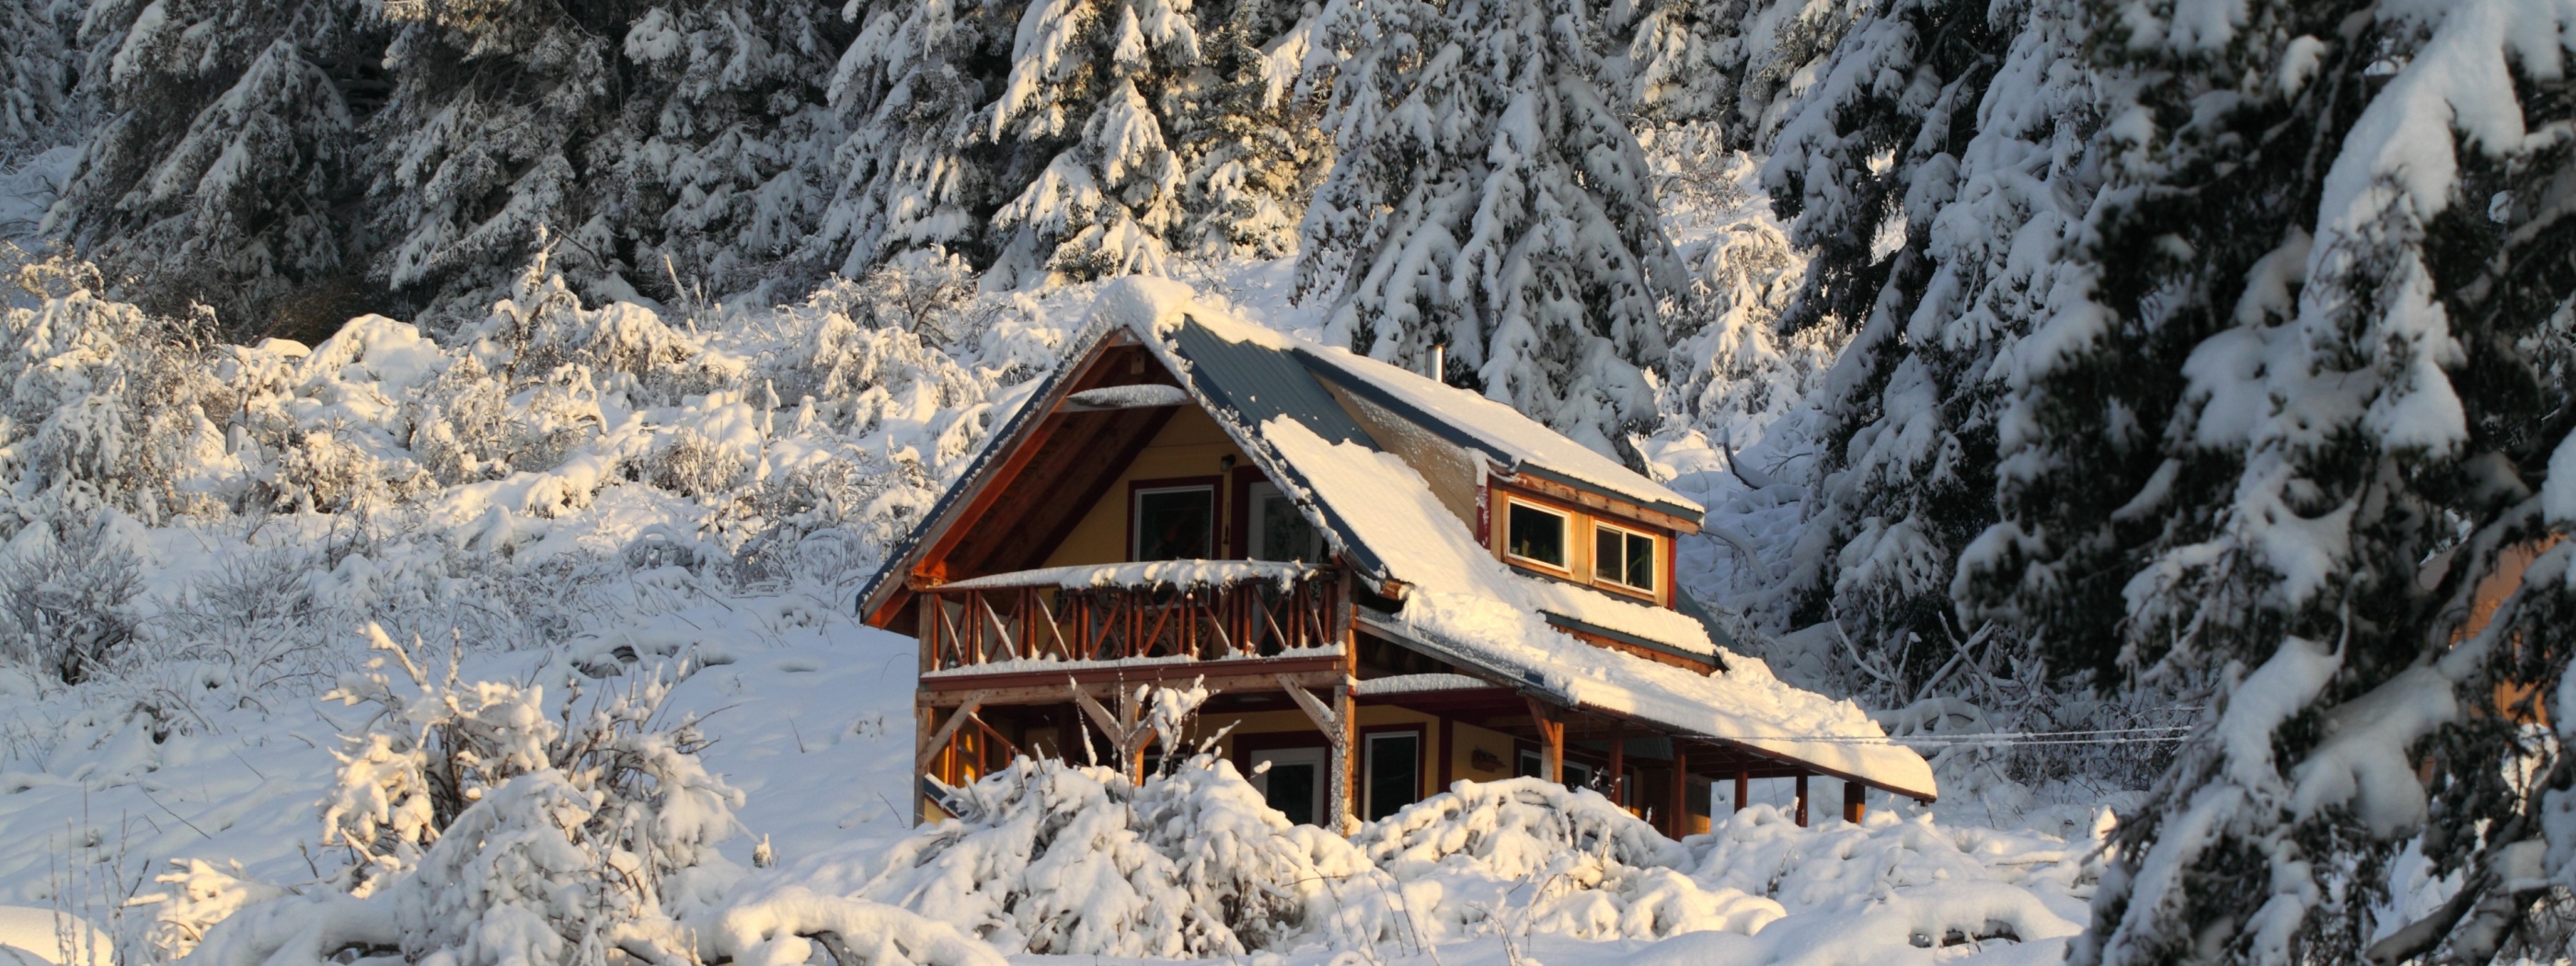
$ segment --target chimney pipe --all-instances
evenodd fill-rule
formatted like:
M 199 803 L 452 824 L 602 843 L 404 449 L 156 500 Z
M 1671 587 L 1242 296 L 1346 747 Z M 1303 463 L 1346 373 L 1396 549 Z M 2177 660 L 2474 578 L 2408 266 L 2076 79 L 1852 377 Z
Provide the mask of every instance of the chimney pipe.
M 1429 374 L 1435 381 L 1445 385 L 1445 344 L 1436 344 L 1431 347 L 1430 370 Z

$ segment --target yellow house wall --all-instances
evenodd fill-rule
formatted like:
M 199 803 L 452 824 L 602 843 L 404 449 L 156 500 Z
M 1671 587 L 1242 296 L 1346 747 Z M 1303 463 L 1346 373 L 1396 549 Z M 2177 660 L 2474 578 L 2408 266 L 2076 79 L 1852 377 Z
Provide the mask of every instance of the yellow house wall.
M 1233 455 L 1238 465 L 1245 465 L 1244 456 L 1208 414 L 1193 406 L 1183 406 L 1175 414 L 1046 559 L 1045 566 L 1074 566 L 1125 562 L 1128 557 L 1129 484 L 1135 480 L 1222 475 L 1222 458 Z M 1219 486 L 1217 522 L 1221 531 L 1231 517 L 1226 504 L 1231 487 Z

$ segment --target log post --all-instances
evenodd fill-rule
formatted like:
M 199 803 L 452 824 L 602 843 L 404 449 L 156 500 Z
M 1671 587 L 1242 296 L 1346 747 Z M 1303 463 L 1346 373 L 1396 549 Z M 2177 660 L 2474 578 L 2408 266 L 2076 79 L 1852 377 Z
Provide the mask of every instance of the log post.
M 1865 798 L 1867 790 L 1865 786 L 1856 781 L 1846 780 L 1844 786 L 1843 819 L 1855 825 L 1861 824 L 1865 813 Z
M 1749 804 L 1749 768 L 1739 767 L 1734 776 L 1734 808 L 1738 811 L 1744 810 Z
M 1614 719 L 1612 726 L 1608 767 L 1611 774 L 1606 786 L 1607 795 L 1614 804 L 1625 807 L 1624 789 L 1624 749 L 1626 728 L 1624 720 Z
M 1795 822 L 1800 827 L 1807 827 L 1809 823 L 1809 783 L 1807 773 L 1801 772 L 1795 778 Z
M 1360 821 L 1357 817 L 1360 791 L 1356 769 L 1359 750 L 1355 685 L 1347 679 L 1334 688 L 1334 714 L 1340 726 L 1335 738 L 1338 749 L 1333 778 L 1334 784 L 1335 807 L 1339 814 L 1334 818 L 1335 830 L 1346 838 L 1357 833 Z
M 1679 739 L 1675 739 L 1674 748 L 1673 777 L 1668 798 L 1669 827 L 1671 831 L 1671 837 L 1677 840 L 1689 834 L 1687 804 L 1689 777 L 1686 751 L 1682 748 Z
M 1564 750 L 1565 722 L 1558 710 L 1534 697 L 1525 697 L 1542 748 L 1543 772 L 1548 781 L 1564 784 Z
M 1335 686 L 1332 703 L 1328 705 L 1284 674 L 1274 678 L 1280 686 L 1309 717 L 1327 740 L 1329 748 L 1328 826 L 1338 834 L 1348 835 L 1356 831 L 1352 803 L 1355 787 L 1353 779 L 1353 755 L 1356 738 L 1354 689 L 1348 682 Z

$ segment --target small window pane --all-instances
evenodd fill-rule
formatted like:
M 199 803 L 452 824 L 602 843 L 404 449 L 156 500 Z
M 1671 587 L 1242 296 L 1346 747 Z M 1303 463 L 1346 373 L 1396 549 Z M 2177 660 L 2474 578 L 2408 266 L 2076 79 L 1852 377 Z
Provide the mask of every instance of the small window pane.
M 1625 569 L 1626 557 L 1624 533 L 1608 527 L 1596 527 L 1595 570 L 1598 579 L 1616 583 L 1625 583 Z
M 1213 492 L 1209 487 L 1177 490 L 1147 491 L 1137 496 L 1135 544 L 1139 561 L 1186 559 L 1204 559 L 1212 556 L 1210 540 L 1213 529 Z
M 1518 503 L 1509 504 L 1507 546 L 1512 555 L 1560 567 L 1565 566 L 1565 519 L 1559 515 Z
M 1623 582 L 1638 589 L 1650 591 L 1655 590 L 1656 552 L 1656 542 L 1652 537 L 1628 533 L 1626 541 L 1627 550 Z

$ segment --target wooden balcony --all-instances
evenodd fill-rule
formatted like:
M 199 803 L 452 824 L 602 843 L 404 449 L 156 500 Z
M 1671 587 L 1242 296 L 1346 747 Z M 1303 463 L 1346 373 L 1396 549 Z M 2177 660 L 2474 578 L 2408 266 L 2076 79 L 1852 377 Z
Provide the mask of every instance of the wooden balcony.
M 1078 682 L 1183 678 L 1202 673 L 1231 676 L 1311 673 L 1338 669 L 1346 662 L 1349 627 L 1348 589 L 1335 568 L 1271 562 L 1194 560 L 1045 569 L 989 576 L 919 589 L 922 688 L 937 691 L 1029 687 L 1063 688 L 1069 678 Z

